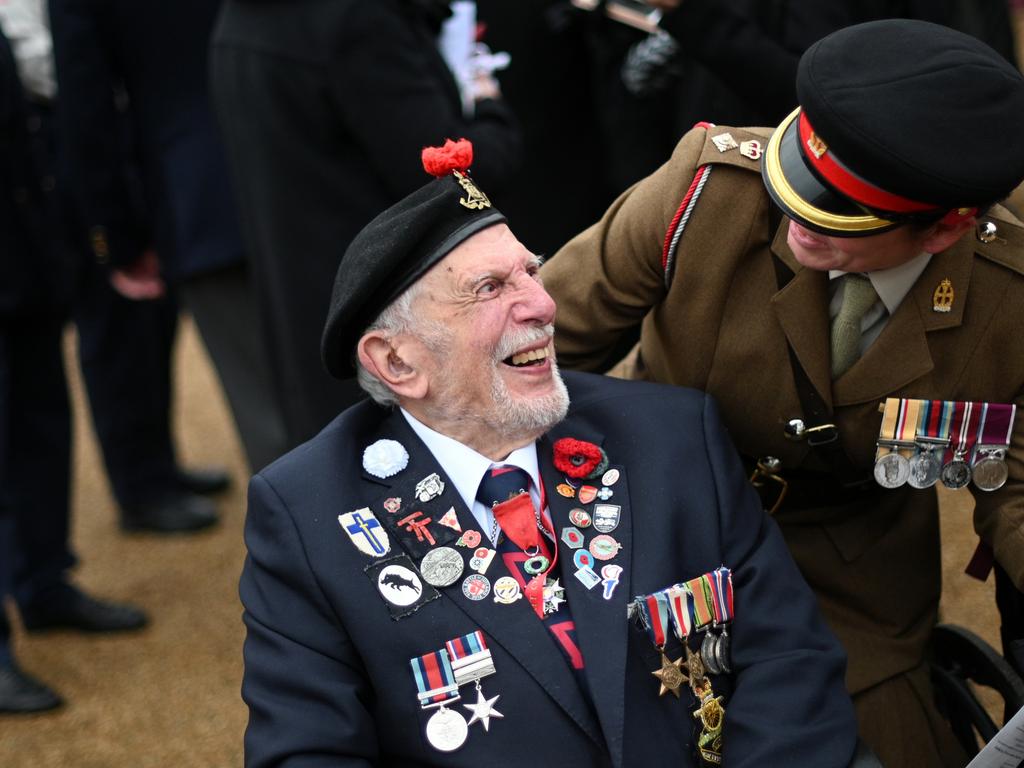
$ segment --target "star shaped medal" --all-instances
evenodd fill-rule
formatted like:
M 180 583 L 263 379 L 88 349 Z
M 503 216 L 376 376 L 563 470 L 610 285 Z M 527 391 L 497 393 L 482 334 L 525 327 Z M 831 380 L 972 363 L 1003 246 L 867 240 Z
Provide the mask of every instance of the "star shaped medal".
M 500 698 L 500 694 L 488 699 L 483 696 L 481 688 L 478 681 L 476 690 L 478 695 L 476 704 L 464 704 L 463 707 L 469 710 L 473 714 L 467 725 L 471 725 L 476 722 L 481 722 L 485 731 L 489 731 L 489 722 L 491 717 L 500 718 L 504 718 L 503 714 L 494 708 L 494 703 Z
M 666 645 L 669 616 L 669 600 L 665 590 L 640 598 L 636 601 L 640 616 L 651 639 L 661 656 L 661 668 L 650 673 L 660 681 L 659 697 L 670 692 L 679 699 L 681 686 L 688 680 L 682 669 L 683 658 L 672 661 L 667 657 L 664 651 Z
M 683 658 L 672 661 L 662 651 L 661 658 L 661 668 L 650 673 L 660 680 L 659 697 L 670 691 L 678 700 L 682 685 L 687 682 L 687 676 L 682 670 Z

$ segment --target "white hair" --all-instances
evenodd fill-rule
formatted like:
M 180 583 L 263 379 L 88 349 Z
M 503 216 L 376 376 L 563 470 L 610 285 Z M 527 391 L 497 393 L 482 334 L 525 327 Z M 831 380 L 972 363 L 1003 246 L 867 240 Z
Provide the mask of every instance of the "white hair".
M 422 279 L 407 288 L 383 310 L 371 324 L 365 329 L 364 334 L 374 331 L 383 331 L 389 338 L 404 333 L 416 332 L 417 320 L 412 309 L 413 303 L 422 291 Z M 397 396 L 386 383 L 365 367 L 357 354 L 356 359 L 357 365 L 356 376 L 359 386 L 377 403 L 384 406 L 398 405 Z

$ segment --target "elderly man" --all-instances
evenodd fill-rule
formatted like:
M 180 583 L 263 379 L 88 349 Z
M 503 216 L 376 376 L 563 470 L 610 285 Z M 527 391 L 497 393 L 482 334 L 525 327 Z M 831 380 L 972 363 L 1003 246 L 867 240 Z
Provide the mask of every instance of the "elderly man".
M 551 343 L 555 305 L 538 280 L 539 259 L 518 242 L 499 213 L 466 173 L 469 159 L 462 144 L 454 155 L 428 164 L 437 178 L 379 216 L 352 242 L 340 266 L 323 341 L 324 362 L 335 377 L 358 376 L 375 401 L 352 406 L 315 438 L 258 474 L 251 482 L 246 537 L 249 553 L 240 585 L 247 628 L 243 695 L 250 708 L 245 759 L 248 766 L 613 766 L 718 764 L 846 766 L 855 746 L 853 714 L 842 684 L 844 661 L 772 522 L 764 515 L 708 398 L 695 392 L 579 374 L 559 376 Z
M 941 586 L 937 502 L 935 489 L 878 487 L 871 475 L 883 420 L 878 408 L 888 398 L 999 404 L 992 414 L 1024 399 L 1024 231 L 1015 217 L 997 204 L 1024 178 L 1024 78 L 989 48 L 964 34 L 923 22 L 893 20 L 848 27 L 813 45 L 802 58 L 796 83 L 801 105 L 774 131 L 701 125 L 684 136 L 668 163 L 615 202 L 600 223 L 569 243 L 544 269 L 544 279 L 560 307 L 556 336 L 559 356 L 567 366 L 601 371 L 641 323 L 639 350 L 623 368 L 639 378 L 705 389 L 720 401 L 725 422 L 751 467 L 759 463 L 764 488 L 789 490 L 775 514 L 791 550 L 850 656 L 847 684 L 854 697 L 862 735 L 888 766 L 962 765 L 962 758 L 933 702 L 923 650 L 936 621 Z M 1015 428 L 1007 460 L 1010 482 L 998 490 L 998 478 L 977 478 L 975 526 L 1017 584 L 1024 584 L 1024 463 L 1024 429 Z M 899 450 L 924 462 L 943 435 L 912 422 Z M 987 431 L 964 426 L 964 439 Z M 937 472 L 912 484 L 934 484 Z

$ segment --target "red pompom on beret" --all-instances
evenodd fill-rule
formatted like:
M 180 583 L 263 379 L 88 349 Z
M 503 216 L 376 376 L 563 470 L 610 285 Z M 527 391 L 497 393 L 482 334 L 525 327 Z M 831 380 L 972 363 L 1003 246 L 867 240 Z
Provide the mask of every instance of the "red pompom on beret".
M 441 178 L 455 171 L 465 174 L 472 165 L 473 155 L 473 147 L 470 141 L 466 139 L 453 140 L 447 139 L 442 147 L 426 147 L 422 150 L 421 157 L 424 169 L 428 173 L 436 178 Z

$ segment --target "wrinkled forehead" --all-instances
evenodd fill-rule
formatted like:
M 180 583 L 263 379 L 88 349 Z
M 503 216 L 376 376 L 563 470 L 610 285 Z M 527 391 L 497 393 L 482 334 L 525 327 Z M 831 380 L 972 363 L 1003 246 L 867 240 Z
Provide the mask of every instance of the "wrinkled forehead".
M 526 248 L 503 222 L 480 231 L 461 243 L 431 268 L 426 277 L 433 280 L 449 281 L 455 285 L 491 274 L 500 275 L 513 271 L 517 266 L 524 268 L 540 264 L 541 259 Z

